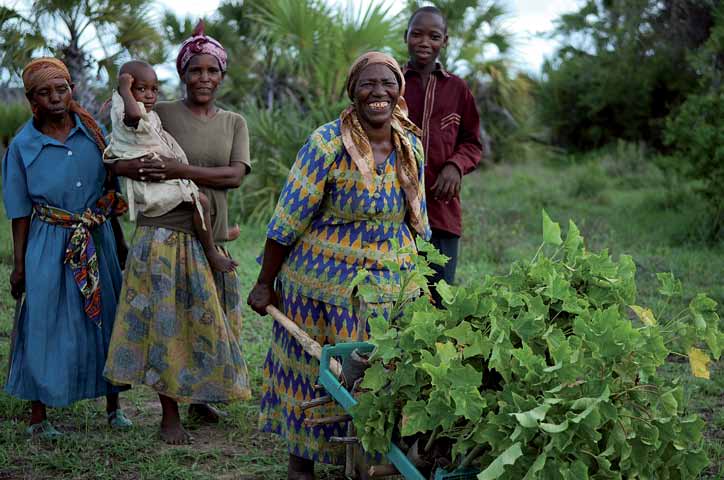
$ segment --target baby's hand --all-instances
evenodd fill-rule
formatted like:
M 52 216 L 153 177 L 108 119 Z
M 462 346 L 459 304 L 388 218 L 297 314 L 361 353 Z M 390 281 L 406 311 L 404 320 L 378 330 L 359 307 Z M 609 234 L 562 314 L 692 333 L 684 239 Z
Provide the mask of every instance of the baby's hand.
M 131 87 L 134 81 L 134 77 L 130 74 L 128 73 L 124 73 L 119 76 L 119 90 L 130 90 Z

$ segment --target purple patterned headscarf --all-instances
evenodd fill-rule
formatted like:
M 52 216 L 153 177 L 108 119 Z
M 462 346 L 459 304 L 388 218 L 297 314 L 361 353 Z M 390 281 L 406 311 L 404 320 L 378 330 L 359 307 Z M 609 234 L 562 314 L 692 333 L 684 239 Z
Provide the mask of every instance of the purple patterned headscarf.
M 193 35 L 183 42 L 176 60 L 176 66 L 179 76 L 183 76 L 186 68 L 191 58 L 196 55 L 206 54 L 214 56 L 219 63 L 220 68 L 222 72 L 226 72 L 227 68 L 227 54 L 223 46 L 218 41 L 204 33 L 205 26 L 203 20 L 200 19 L 192 34 Z

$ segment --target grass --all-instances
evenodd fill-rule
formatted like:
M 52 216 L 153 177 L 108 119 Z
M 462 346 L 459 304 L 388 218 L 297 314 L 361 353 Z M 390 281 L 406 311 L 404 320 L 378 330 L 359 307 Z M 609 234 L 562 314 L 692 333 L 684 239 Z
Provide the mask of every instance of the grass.
M 458 281 L 464 283 L 477 281 L 486 274 L 506 272 L 512 261 L 532 257 L 540 242 L 540 209 L 545 208 L 553 219 L 565 226 L 569 218 L 575 221 L 592 249 L 608 247 L 614 256 L 626 253 L 633 256 L 638 267 L 639 304 L 650 306 L 658 313 L 663 307 L 656 295 L 656 272 L 671 271 L 683 282 L 686 299 L 702 291 L 724 304 L 724 286 L 720 278 L 724 267 L 724 246 L 704 244 L 703 219 L 696 213 L 703 209 L 696 197 L 686 191 L 673 194 L 666 191 L 667 180 L 638 149 L 623 145 L 588 159 L 553 158 L 522 165 L 505 165 L 472 174 L 465 180 L 463 199 L 466 214 Z M 251 401 L 228 405 L 229 417 L 216 427 L 192 426 L 195 443 L 187 447 L 168 447 L 155 437 L 161 409 L 150 390 L 142 386 L 122 395 L 125 408 L 137 426 L 129 432 L 111 433 L 105 426 L 102 400 L 79 402 L 68 408 L 51 410 L 51 419 L 69 434 L 63 441 L 52 443 L 30 441 L 24 432 L 29 406 L 0 392 L 0 478 L 55 479 L 284 479 L 286 455 L 284 446 L 273 436 L 256 431 L 262 365 L 270 337 L 270 317 L 261 318 L 245 308 L 244 346 L 255 396 Z M 712 464 L 702 478 L 713 480 L 724 475 L 724 361 L 713 367 L 711 382 L 690 377 L 687 364 L 671 362 L 663 369 L 666 375 L 682 376 L 688 397 L 687 409 L 703 416 L 707 420 L 706 447 Z M 14 303 L 8 294 L 11 257 L 10 224 L 0 222 L 0 373 L 4 378 Z M 246 225 L 241 238 L 230 249 L 240 264 L 241 291 L 248 292 L 258 271 L 255 259 L 264 242 L 264 227 Z M 342 479 L 341 468 L 328 467 L 321 470 L 319 479 Z

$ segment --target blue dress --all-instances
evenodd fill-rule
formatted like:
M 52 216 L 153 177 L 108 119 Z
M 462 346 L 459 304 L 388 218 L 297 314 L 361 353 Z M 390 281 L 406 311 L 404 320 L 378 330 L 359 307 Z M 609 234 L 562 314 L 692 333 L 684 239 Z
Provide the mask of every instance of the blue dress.
M 81 399 L 98 397 L 122 390 L 105 381 L 102 374 L 112 332 L 117 300 L 121 286 L 121 273 L 111 224 L 107 221 L 92 231 L 98 257 L 101 292 L 101 327 L 94 325 L 86 316 L 82 297 L 69 266 L 64 263 L 65 250 L 72 230 L 44 222 L 34 217 L 31 222 L 25 259 L 26 281 L 26 297 L 18 324 L 10 371 L 5 389 L 10 395 L 27 400 L 36 400 L 53 407 L 62 407 Z M 12 141 L 3 159 L 2 170 L 3 198 L 7 215 L 11 219 L 31 216 L 34 204 L 48 205 L 77 213 L 94 206 L 103 193 L 105 173 L 100 150 L 80 120 L 75 116 L 75 126 L 64 143 L 43 134 L 29 121 Z

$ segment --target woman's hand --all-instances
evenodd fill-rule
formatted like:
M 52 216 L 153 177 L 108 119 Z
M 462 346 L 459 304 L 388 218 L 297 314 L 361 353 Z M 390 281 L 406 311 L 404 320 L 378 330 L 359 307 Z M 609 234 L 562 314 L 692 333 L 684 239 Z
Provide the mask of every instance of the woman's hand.
M 16 300 L 20 298 L 25 291 L 25 274 L 24 270 L 14 268 L 10 275 L 11 296 Z
M 160 181 L 172 179 L 182 179 L 187 178 L 187 169 L 188 165 L 180 162 L 175 158 L 171 157 L 160 156 L 160 160 L 162 163 L 162 172 L 152 172 L 150 175 L 152 181 Z
M 165 178 L 159 178 L 166 173 L 166 162 L 161 158 L 149 155 L 138 159 L 117 161 L 109 165 L 109 169 L 117 176 L 126 177 L 138 181 L 159 181 Z
M 246 303 L 256 312 L 262 316 L 267 315 L 266 307 L 270 305 L 278 306 L 278 299 L 272 284 L 260 283 L 257 282 L 254 286 L 249 295 Z

